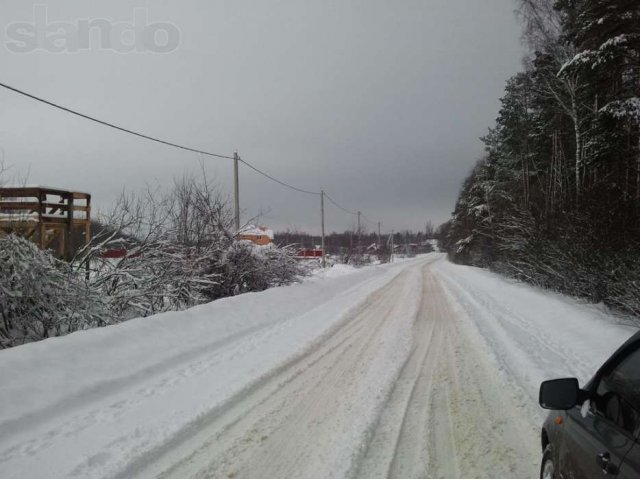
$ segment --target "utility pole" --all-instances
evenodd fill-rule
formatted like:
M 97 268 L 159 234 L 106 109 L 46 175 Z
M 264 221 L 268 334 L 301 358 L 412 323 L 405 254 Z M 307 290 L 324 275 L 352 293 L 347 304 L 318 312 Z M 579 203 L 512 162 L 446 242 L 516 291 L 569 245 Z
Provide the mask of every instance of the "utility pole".
M 321 190 L 321 238 L 322 260 L 322 268 L 326 268 L 325 249 L 325 229 L 324 206 L 324 190 Z
M 357 220 L 358 224 L 357 228 L 358 240 L 357 245 L 358 249 L 360 248 L 361 238 L 361 224 L 360 220 L 361 216 L 361 212 L 359 210 L 357 213 Z
M 239 164 L 239 157 L 237 152 L 234 152 L 234 199 L 235 225 L 236 235 L 240 229 L 240 217 L 239 194 L 239 174 L 238 170 Z
M 378 238 L 377 242 L 378 246 L 380 246 L 381 238 L 381 222 L 378 222 Z
M 391 237 L 391 248 L 390 263 L 393 263 L 394 244 L 394 230 L 392 230 Z

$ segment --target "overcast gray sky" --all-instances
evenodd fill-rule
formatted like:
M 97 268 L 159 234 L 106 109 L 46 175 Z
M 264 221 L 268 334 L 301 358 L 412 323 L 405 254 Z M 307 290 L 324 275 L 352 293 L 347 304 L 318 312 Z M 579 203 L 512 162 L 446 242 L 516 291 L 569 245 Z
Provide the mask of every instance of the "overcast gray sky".
M 0 20 L 4 38 L 0 51 L 0 81 L 104 120 L 166 140 L 230 156 L 236 149 L 241 157 L 285 181 L 305 189 L 324 189 L 336 200 L 351 210 L 361 210 L 370 221 L 383 221 L 383 230 L 420 229 L 429 218 L 435 225 L 449 218 L 462 180 L 482 152 L 481 137 L 496 116 L 505 80 L 521 68 L 522 49 L 513 0 L 414 0 L 304 1 L 293 0 L 75 1 L 4 1 L 0 5 Z M 0 146 L 15 175 L 29 173 L 28 182 L 91 192 L 98 207 L 107 208 L 124 188 L 137 191 L 147 183 L 170 185 L 172 178 L 198 169 L 198 156 L 133 137 L 87 121 L 0 89 Z M 26 53 L 14 53 L 7 47 L 17 45 L 15 22 L 36 24 L 34 5 L 45 5 L 48 23 L 106 19 L 115 24 L 134 23 L 136 8 L 144 9 L 147 23 L 170 22 L 179 31 L 179 44 L 169 53 L 121 53 L 102 47 L 99 28 L 93 28 L 89 50 L 55 53 L 40 49 Z M 277 229 L 302 229 L 319 232 L 319 199 L 287 190 L 245 168 L 241 168 L 241 205 L 244 219 L 264 211 L 261 223 Z M 206 158 L 207 169 L 226 193 L 232 193 L 232 163 L 227 160 Z M 327 205 L 327 229 L 341 231 L 352 226 L 355 218 Z M 160 32 L 155 41 L 160 44 L 174 34 Z M 69 47 L 69 37 L 64 37 L 56 44 Z M 36 46 L 47 46 L 43 32 Z M 129 32 L 122 37 L 124 42 L 134 42 Z

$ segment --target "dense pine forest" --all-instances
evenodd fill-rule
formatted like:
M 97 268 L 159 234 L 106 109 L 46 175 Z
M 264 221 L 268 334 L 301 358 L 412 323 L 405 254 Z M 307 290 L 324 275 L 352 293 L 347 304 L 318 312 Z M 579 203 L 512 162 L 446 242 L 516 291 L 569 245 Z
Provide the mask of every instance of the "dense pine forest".
M 442 241 L 452 261 L 484 267 L 540 286 L 583 297 L 636 315 L 640 314 L 640 2 L 633 0 L 522 0 L 519 11 L 524 29 L 523 36 L 531 52 L 524 62 L 524 70 L 507 81 L 496 123 L 482 139 L 486 152 L 463 183 L 451 220 L 440 227 Z

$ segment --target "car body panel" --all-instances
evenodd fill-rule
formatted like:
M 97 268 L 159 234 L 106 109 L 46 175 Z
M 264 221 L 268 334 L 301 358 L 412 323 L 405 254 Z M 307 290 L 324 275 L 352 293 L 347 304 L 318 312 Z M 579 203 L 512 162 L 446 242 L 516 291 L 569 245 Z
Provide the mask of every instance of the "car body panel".
M 640 446 L 638 442 L 640 430 L 640 424 L 634 432 L 627 432 L 618 425 L 601 414 L 595 412 L 594 403 L 588 408 L 578 405 L 566 411 L 551 411 L 544 423 L 542 433 L 544 451 L 546 441 L 551 444 L 557 476 L 576 478 L 640 478 Z M 602 378 L 613 370 L 631 355 L 640 350 L 640 331 L 623 344 L 602 366 L 585 386 L 582 392 L 585 399 L 596 399 L 596 392 Z
M 623 460 L 635 443 L 633 439 L 607 419 L 588 410 L 583 418 L 580 407 L 575 407 L 567 412 L 567 419 L 564 427 L 563 442 L 559 452 L 559 460 L 562 471 L 566 476 L 574 478 L 616 478 Z M 598 462 L 598 454 L 609 458 L 607 472 Z
M 618 478 L 638 478 L 640 471 L 640 443 L 636 442 L 631 449 L 627 454 L 621 466 L 619 471 Z

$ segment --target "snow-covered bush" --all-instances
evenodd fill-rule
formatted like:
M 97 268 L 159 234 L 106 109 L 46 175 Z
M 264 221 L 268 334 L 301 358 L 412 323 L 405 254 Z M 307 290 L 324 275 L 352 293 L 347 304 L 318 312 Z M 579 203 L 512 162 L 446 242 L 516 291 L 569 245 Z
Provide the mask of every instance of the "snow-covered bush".
M 76 266 L 80 271 L 89 263 L 93 272 L 91 284 L 102 291 L 115 315 L 122 320 L 169 310 L 180 310 L 202 303 L 242 292 L 263 290 L 271 286 L 288 284 L 302 274 L 293 256 L 293 251 L 272 246 L 259 247 L 248 242 L 235 240 L 231 232 L 232 219 L 227 202 L 209 182 L 204 173 L 200 177 L 186 176 L 176 181 L 171 191 L 148 190 L 139 195 L 122 195 L 111 214 L 103 219 L 103 226 L 89 245 L 78 256 Z M 118 259 L 103 259 L 100 253 L 114 247 L 126 249 L 126 256 Z
M 296 281 L 298 277 L 304 273 L 294 258 L 293 250 L 285 248 L 280 248 L 274 245 L 258 246 L 248 241 L 241 240 L 232 242 L 221 261 L 223 296 L 252 291 L 261 291 L 273 286 L 285 285 Z
M 268 266 L 269 282 L 270 286 L 277 286 L 286 285 L 296 281 L 301 276 L 307 274 L 298 261 L 294 258 L 296 254 L 296 249 L 292 246 L 279 247 L 272 244 L 262 248 L 262 252 Z
M 0 347 L 7 347 L 30 341 L 170 310 L 180 310 L 223 297 L 291 283 L 304 273 L 297 264 L 293 250 L 272 245 L 258 246 L 246 241 L 235 240 L 231 232 L 232 219 L 227 203 L 208 182 L 204 174 L 200 177 L 184 177 L 168 192 L 148 189 L 139 195 L 122 195 L 111 213 L 101 218 L 91 242 L 79 251 L 71 264 L 57 259 L 28 240 L 13 236 L 0 237 Z M 103 253 L 111 249 L 123 250 L 126 254 L 118 258 L 104 258 Z
M 350 255 L 348 260 L 348 264 L 355 266 L 362 266 L 367 265 L 371 263 L 371 256 L 366 253 L 361 252 L 357 251 Z
M 203 219 L 210 218 L 213 207 L 206 212 L 202 211 L 198 223 L 185 217 L 185 203 L 194 201 L 194 196 L 203 192 L 198 190 L 191 193 L 189 199 L 182 199 L 179 194 L 181 190 L 177 187 L 174 191 L 166 193 L 148 189 L 140 195 L 122 195 L 112 212 L 102 220 L 102 227 L 84 250 L 79 253 L 76 265 L 80 271 L 89 263 L 92 271 L 91 284 L 102 292 L 111 309 L 118 318 L 125 319 L 167 311 L 184 309 L 210 300 L 210 292 L 218 283 L 218 262 L 225 248 L 220 243 L 220 235 L 210 230 Z M 127 253 L 122 258 L 106 259 L 102 257 L 102 252 L 112 248 L 122 249 Z M 186 210 L 190 216 L 196 216 L 192 210 Z
M 226 288 L 226 295 L 231 295 L 249 291 L 258 291 L 265 290 L 269 285 L 266 265 L 258 252 L 251 242 L 247 241 L 235 241 L 230 246 L 223 257 L 221 266 L 224 268 L 224 284 Z
M 114 262 L 107 259 L 96 260 L 101 263 L 95 269 L 91 284 L 102 292 L 111 309 L 117 317 L 124 320 L 171 310 L 180 310 L 208 301 L 208 291 L 217 284 L 218 275 L 207 268 L 206 252 L 199 252 L 192 248 L 164 242 L 154 242 L 132 248 L 126 256 Z
M 81 329 L 105 325 L 112 322 L 113 318 L 98 292 L 87 285 L 82 276 L 77 273 L 67 264 L 54 258 L 50 253 L 39 250 L 35 244 L 23 238 L 11 235 L 0 237 L 0 347 L 4 348 L 32 341 L 65 334 Z

